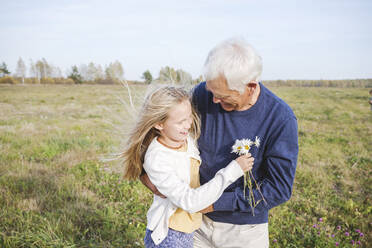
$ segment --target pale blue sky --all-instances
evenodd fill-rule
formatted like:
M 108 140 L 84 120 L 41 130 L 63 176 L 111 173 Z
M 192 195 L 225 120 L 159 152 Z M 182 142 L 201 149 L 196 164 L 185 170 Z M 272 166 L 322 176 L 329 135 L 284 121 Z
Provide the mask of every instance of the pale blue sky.
M 65 71 L 75 64 L 94 62 L 103 66 L 116 60 L 120 61 L 124 67 L 126 80 L 139 79 L 144 71 L 148 69 L 157 77 L 160 68 L 167 65 L 187 71 L 195 77 L 201 74 L 204 61 L 210 49 L 222 40 L 235 36 L 245 37 L 261 54 L 264 64 L 263 79 L 327 79 L 372 78 L 372 0 L 306 0 L 300 1 L 284 0 L 280 1 L 256 0 L 198 0 L 179 1 L 111 0 L 100 0 L 18 1 L 0 0 L 0 62 L 6 62 L 10 70 L 14 71 L 18 58 L 22 57 L 27 66 L 30 59 L 34 61 L 43 58 Z

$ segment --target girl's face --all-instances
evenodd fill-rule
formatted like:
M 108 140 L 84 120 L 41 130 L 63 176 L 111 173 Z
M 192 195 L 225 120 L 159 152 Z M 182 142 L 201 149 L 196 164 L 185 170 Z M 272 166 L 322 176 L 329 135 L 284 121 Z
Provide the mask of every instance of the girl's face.
M 168 113 L 168 117 L 165 122 L 155 125 L 155 128 L 160 131 L 159 141 L 169 146 L 174 148 L 179 147 L 183 144 L 187 138 L 189 129 L 190 129 L 193 121 L 191 103 L 187 100 L 186 100 L 172 107 Z

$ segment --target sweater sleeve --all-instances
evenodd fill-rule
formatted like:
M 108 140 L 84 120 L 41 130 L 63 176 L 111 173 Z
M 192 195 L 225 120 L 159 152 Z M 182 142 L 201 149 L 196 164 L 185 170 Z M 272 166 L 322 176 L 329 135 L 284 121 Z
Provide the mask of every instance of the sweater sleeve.
M 151 181 L 163 195 L 164 195 L 175 205 L 188 212 L 193 213 L 202 210 L 216 201 L 222 194 L 226 187 L 227 187 L 237 179 L 243 175 L 243 172 L 238 163 L 234 160 L 226 167 L 218 171 L 213 179 L 206 184 L 194 189 L 192 188 L 178 177 L 175 172 L 174 167 L 178 164 L 172 164 L 165 155 L 166 154 L 155 154 L 148 156 L 145 160 L 144 167 Z
M 285 121 L 276 131 L 268 142 L 262 163 L 260 166 L 260 170 L 264 170 L 264 178 L 256 182 L 260 185 L 261 194 L 255 187 L 253 190 L 254 197 L 256 201 L 261 200 L 258 204 L 254 209 L 254 214 L 259 214 L 285 202 L 290 199 L 297 164 L 298 148 L 297 119 L 294 117 Z M 214 211 L 223 211 L 252 212 L 252 209 L 248 201 L 244 196 L 243 189 L 237 186 L 233 192 L 224 192 L 220 198 L 213 204 Z M 263 201 L 262 196 L 264 197 L 265 201 Z

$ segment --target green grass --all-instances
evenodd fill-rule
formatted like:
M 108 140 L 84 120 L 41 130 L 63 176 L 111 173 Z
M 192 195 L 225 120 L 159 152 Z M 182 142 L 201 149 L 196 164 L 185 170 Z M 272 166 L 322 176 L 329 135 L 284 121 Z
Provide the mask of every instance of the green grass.
M 90 85 L 28 85 L 0 85 L 0 247 L 142 247 L 146 224 L 146 213 L 152 199 L 150 192 L 140 182 L 128 182 L 121 179 L 120 166 L 114 163 L 104 163 L 101 159 L 120 146 L 123 138 L 118 132 L 126 128 L 130 118 L 126 108 L 116 98 L 126 98 L 126 90 L 120 86 Z M 368 104 L 368 89 L 348 88 L 314 88 L 270 87 L 292 107 L 298 119 L 300 151 L 297 170 L 292 197 L 290 201 L 270 211 L 270 242 L 272 247 L 335 247 L 335 242 L 339 242 L 341 247 L 349 247 L 351 240 L 360 240 L 365 248 L 372 240 L 372 196 L 372 113 Z M 145 91 L 144 86 L 133 86 L 132 90 L 140 95 Z M 360 229 L 365 237 L 357 233 L 355 229 Z M 334 234 L 335 238 L 326 236 Z

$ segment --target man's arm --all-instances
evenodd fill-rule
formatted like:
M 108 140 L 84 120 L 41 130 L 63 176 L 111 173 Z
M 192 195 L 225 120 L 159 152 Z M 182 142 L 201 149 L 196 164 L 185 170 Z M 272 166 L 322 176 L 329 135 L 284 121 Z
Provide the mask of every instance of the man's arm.
M 165 196 L 159 192 L 155 185 L 151 182 L 147 174 L 148 173 L 143 172 L 140 177 L 140 181 L 154 194 L 160 196 L 162 198 L 166 198 L 166 196 Z
M 263 170 L 266 177 L 257 182 L 260 186 L 261 194 L 257 189 L 253 189 L 254 197 L 256 202 L 262 199 L 262 194 L 265 200 L 265 201 L 262 200 L 254 209 L 254 214 L 259 214 L 263 211 L 265 211 L 283 203 L 289 199 L 291 195 L 297 162 L 298 150 L 298 145 L 297 122 L 294 117 L 287 120 L 281 127 L 277 129 L 268 142 L 267 146 L 267 150 L 264 155 L 263 161 L 260 168 Z M 236 187 L 234 192 L 224 192 L 222 196 L 213 204 L 214 211 L 229 211 L 252 212 L 252 209 L 247 199 L 248 196 L 244 197 L 244 193 L 242 188 Z

